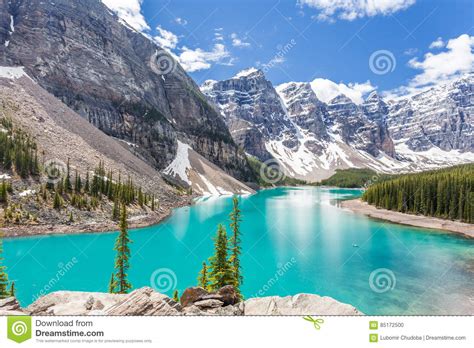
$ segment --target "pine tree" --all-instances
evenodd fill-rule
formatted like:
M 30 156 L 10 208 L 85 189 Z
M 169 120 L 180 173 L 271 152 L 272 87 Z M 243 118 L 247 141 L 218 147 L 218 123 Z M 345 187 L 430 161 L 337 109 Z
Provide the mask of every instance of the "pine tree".
M 71 180 L 70 175 L 70 159 L 68 158 L 67 162 L 66 175 L 64 181 L 64 187 L 66 192 L 71 192 L 72 188 Z
M 112 219 L 116 221 L 118 221 L 120 217 L 120 207 L 119 200 L 117 197 L 114 201 L 114 203 L 112 213 Z
M 15 297 L 16 291 L 15 287 L 15 283 L 16 282 L 12 281 L 10 287 L 9 294 L 11 297 Z
M 1 185 L 0 186 L 0 203 L 2 203 L 6 205 L 8 202 L 8 189 L 7 184 L 5 180 L 3 180 Z
M 218 227 L 217 235 L 215 239 L 215 251 L 214 255 L 210 259 L 210 268 L 211 268 L 209 276 L 210 286 L 209 286 L 211 291 L 217 291 L 222 287 L 226 285 L 234 285 L 234 275 L 231 264 L 228 259 L 228 242 L 226 230 L 221 223 Z
M 89 169 L 87 169 L 86 175 L 86 179 L 84 187 L 84 190 L 86 193 L 90 193 L 90 182 L 89 173 Z
M 115 280 L 114 273 L 111 273 L 111 277 L 109 282 L 108 291 L 110 293 L 115 293 L 115 290 L 117 285 Z
M 60 194 L 59 196 L 59 192 L 56 191 L 54 198 L 53 207 L 54 209 L 59 210 L 61 209 L 62 204 L 62 200 Z
M 179 299 L 179 293 L 177 289 L 175 289 L 173 293 L 173 300 L 178 303 L 180 302 Z
M 0 299 L 2 299 L 6 298 L 10 296 L 10 292 L 8 290 L 8 283 L 9 285 L 8 276 L 6 270 L 6 266 L 3 265 L 3 236 L 0 235 Z
M 144 198 L 141 188 L 139 188 L 138 193 L 138 202 L 141 207 L 143 207 L 144 203 Z
M 114 250 L 117 252 L 115 260 L 115 280 L 117 284 L 116 291 L 118 293 L 127 293 L 132 287 L 131 283 L 127 280 L 128 275 L 127 273 L 130 266 L 129 261 L 130 255 L 130 251 L 129 244 L 132 242 L 129 238 L 128 233 L 127 212 L 125 204 L 122 207 L 122 211 L 120 221 L 120 230 L 119 234 L 115 243 Z
M 203 262 L 201 271 L 199 272 L 198 281 L 198 286 L 202 287 L 203 289 L 208 290 L 209 288 L 209 284 L 207 270 L 207 266 L 206 262 Z
M 241 246 L 240 231 L 241 215 L 241 211 L 239 207 L 239 201 L 236 195 L 233 198 L 233 208 L 230 214 L 230 219 L 231 221 L 230 226 L 232 231 L 231 244 L 231 253 L 230 262 L 231 260 L 234 276 L 234 286 L 239 293 L 240 294 L 239 286 L 243 283 L 243 278 L 241 274 L 240 258 L 241 252 Z
M 474 219 L 472 215 L 472 202 L 470 198 L 473 193 L 474 183 L 474 164 L 467 164 L 439 170 L 410 174 L 401 175 L 373 184 L 365 192 L 362 198 L 369 203 L 386 209 L 415 214 L 422 214 L 428 216 L 434 216 L 446 219 L 458 219 L 465 222 L 472 223 Z
M 76 193 L 80 193 L 82 189 L 82 183 L 80 175 L 79 176 L 77 169 L 75 172 L 75 185 L 74 189 Z

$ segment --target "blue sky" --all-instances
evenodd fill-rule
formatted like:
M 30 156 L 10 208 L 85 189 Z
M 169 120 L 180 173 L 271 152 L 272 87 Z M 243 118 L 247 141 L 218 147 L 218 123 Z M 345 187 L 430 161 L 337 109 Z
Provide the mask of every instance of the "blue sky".
M 322 91 L 334 89 L 347 92 L 354 100 L 374 89 L 392 94 L 413 92 L 430 85 L 454 78 L 465 72 L 473 70 L 474 24 L 474 2 L 469 0 L 340 0 L 333 2 L 318 0 L 242 0 L 238 1 L 194 0 L 103 0 L 131 25 L 152 38 L 175 55 L 198 84 L 207 79 L 228 79 L 243 69 L 254 66 L 262 69 L 274 85 L 290 81 L 315 81 L 313 87 Z

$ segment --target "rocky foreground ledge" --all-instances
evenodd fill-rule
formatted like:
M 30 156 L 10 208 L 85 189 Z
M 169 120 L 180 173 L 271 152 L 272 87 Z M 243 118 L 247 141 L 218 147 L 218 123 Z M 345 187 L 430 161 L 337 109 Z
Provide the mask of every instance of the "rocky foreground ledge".
M 363 315 L 355 307 L 337 301 L 329 297 L 323 297 L 312 294 L 298 294 L 294 296 L 281 297 L 277 296 L 254 298 L 239 302 L 236 292 L 232 286 L 226 286 L 214 293 L 209 293 L 204 289 L 196 287 L 186 289 L 182 295 L 179 303 L 149 287 L 144 287 L 136 290 L 129 294 L 113 294 L 93 292 L 59 291 L 42 297 L 26 308 L 21 308 L 17 300 L 13 297 L 0 300 L 0 315 L 130 315 L 149 316 L 172 315 L 309 315 Z

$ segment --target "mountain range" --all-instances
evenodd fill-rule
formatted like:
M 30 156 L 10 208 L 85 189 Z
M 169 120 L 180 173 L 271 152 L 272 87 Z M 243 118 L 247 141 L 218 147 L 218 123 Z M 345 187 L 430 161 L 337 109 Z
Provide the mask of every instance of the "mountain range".
M 473 140 L 474 73 L 467 74 L 452 82 L 434 87 L 419 94 L 386 100 L 374 91 L 359 105 L 342 93 L 326 103 L 319 100 L 309 82 L 290 82 L 274 87 L 261 70 L 250 68 L 225 81 L 207 80 L 200 88 L 223 117 L 236 143 L 250 155 L 262 161 L 276 161 L 288 176 L 311 181 L 319 180 L 332 174 L 337 169 L 345 168 L 364 167 L 387 173 L 428 169 L 474 161 L 474 144 Z
M 141 168 L 130 171 L 141 181 L 150 180 L 156 171 L 158 189 L 167 185 L 161 178 L 173 185 L 191 187 L 198 194 L 222 194 L 253 191 L 246 185 L 256 181 L 258 175 L 250 164 L 249 157 L 265 163 L 275 163 L 290 177 L 312 181 L 328 177 L 338 168 L 365 167 L 388 173 L 426 169 L 474 161 L 473 126 L 473 75 L 469 74 L 451 83 L 435 87 L 423 93 L 388 101 L 373 92 L 360 106 L 342 94 L 327 103 L 320 101 L 308 82 L 292 82 L 274 87 L 261 70 L 250 68 L 225 81 L 206 81 L 200 88 L 170 54 L 145 35 L 134 30 L 98 0 L 57 0 L 53 2 L 32 0 L 0 0 L 0 60 L 3 91 L 2 98 L 10 98 L 9 105 L 29 97 L 35 100 L 49 100 L 49 105 L 42 105 L 56 127 L 67 127 L 67 132 L 63 134 L 56 128 L 54 147 L 70 148 L 70 137 L 81 137 L 94 149 L 94 160 L 113 157 L 110 151 L 117 143 L 135 156 L 133 160 L 115 158 L 118 168 Z M 34 108 L 25 109 L 25 104 L 17 103 L 17 107 L 31 117 L 40 146 L 65 161 L 69 154 L 51 150 L 51 137 L 44 141 L 48 123 L 36 117 Z M 84 120 L 101 132 L 94 140 L 86 135 Z M 80 129 L 65 126 L 75 118 L 82 118 L 76 125 Z M 54 112 L 52 106 L 64 105 L 68 111 Z M 86 171 L 92 162 L 84 161 L 78 171 Z M 100 145 L 93 142 L 100 138 Z

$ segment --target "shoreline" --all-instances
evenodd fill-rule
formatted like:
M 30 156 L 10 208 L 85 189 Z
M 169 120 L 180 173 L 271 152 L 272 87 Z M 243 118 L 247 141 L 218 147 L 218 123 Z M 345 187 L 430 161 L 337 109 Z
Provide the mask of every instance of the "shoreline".
M 91 223 L 65 224 L 48 224 L 26 225 L 14 225 L 0 228 L 2 234 L 2 238 L 8 239 L 50 235 L 71 235 L 91 233 L 105 233 L 118 231 L 119 228 L 118 223 L 111 221 L 103 221 L 105 222 Z M 174 205 L 163 208 L 163 210 L 139 218 L 131 216 L 128 220 L 129 230 L 147 227 L 161 223 L 171 215 L 174 209 L 193 205 L 194 201 L 192 197 L 188 200 L 181 200 Z
M 364 215 L 372 218 L 379 219 L 402 225 L 439 230 L 456 234 L 472 239 L 474 239 L 474 225 L 457 221 L 447 220 L 438 218 L 419 215 L 415 215 L 398 212 L 375 207 L 368 204 L 360 199 L 354 199 L 350 200 L 345 200 L 340 202 L 342 208 L 349 210 L 355 213 Z

